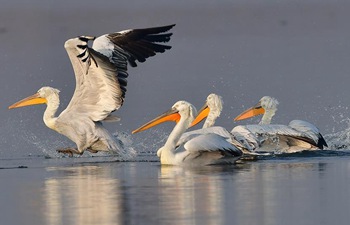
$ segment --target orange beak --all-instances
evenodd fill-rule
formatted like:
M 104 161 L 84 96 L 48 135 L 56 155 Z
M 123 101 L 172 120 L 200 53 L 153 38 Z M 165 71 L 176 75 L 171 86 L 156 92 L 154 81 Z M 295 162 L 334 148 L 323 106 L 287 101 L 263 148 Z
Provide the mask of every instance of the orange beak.
M 181 117 L 180 116 L 177 109 L 170 109 L 170 110 L 162 114 L 156 118 L 147 123 L 133 131 L 132 130 L 132 134 L 134 134 L 148 129 L 159 124 L 169 121 L 174 121 L 177 123 L 178 123 Z
M 46 104 L 47 102 L 47 100 L 46 99 L 39 96 L 39 93 L 37 93 L 33 95 L 23 99 L 19 101 L 8 107 L 10 109 L 22 107 L 31 105 L 42 104 Z
M 199 110 L 198 114 L 194 121 L 191 123 L 190 127 L 194 126 L 199 123 L 208 116 L 208 115 L 210 111 L 210 110 L 207 104 L 205 103 L 203 107 Z
M 237 121 L 246 119 L 259 115 L 264 114 L 265 112 L 264 107 L 263 109 L 260 103 L 259 103 L 253 107 L 250 108 L 243 112 L 234 119 L 234 121 Z

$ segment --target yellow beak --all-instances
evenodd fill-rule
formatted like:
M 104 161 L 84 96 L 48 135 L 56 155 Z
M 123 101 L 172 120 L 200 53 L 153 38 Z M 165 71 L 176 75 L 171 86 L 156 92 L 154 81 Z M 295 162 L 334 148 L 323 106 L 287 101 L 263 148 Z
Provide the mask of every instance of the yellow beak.
M 10 109 L 22 107 L 26 106 L 39 104 L 43 104 L 47 103 L 47 101 L 46 99 L 39 96 L 39 93 L 37 93 L 33 95 L 23 99 L 19 101 L 8 107 Z
M 204 105 L 199 111 L 197 116 L 191 124 L 190 127 L 194 126 L 199 123 L 208 116 L 208 115 L 210 111 L 210 110 L 207 104 L 205 103 Z
M 237 121 L 247 119 L 255 116 L 260 115 L 265 113 L 265 111 L 260 104 L 259 102 L 258 104 L 253 107 L 250 108 L 243 112 L 234 119 L 234 121 Z
M 133 131 L 132 130 L 132 134 L 134 134 L 148 129 L 159 124 L 169 121 L 174 121 L 177 123 L 178 123 L 181 117 L 180 116 L 177 109 L 170 109 L 170 110 L 164 113 L 147 123 Z

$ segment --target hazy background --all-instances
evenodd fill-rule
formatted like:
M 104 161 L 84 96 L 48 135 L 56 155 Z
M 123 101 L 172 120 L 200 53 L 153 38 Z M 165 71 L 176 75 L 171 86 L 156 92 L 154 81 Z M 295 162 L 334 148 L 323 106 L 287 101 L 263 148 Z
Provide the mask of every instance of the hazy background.
M 106 124 L 110 132 L 121 131 L 129 132 L 168 109 L 175 101 L 183 99 L 193 103 L 198 109 L 202 106 L 207 95 L 213 92 L 222 96 L 224 101 L 224 111 L 217 123 L 229 129 L 236 125 L 232 119 L 244 109 L 253 105 L 264 95 L 274 96 L 280 101 L 279 110 L 272 122 L 286 124 L 293 119 L 304 119 L 318 126 L 323 134 L 327 134 L 346 129 L 350 103 L 349 95 L 350 55 L 350 1 L 294 0 L 264 1 L 258 0 L 212 1 L 208 0 L 186 1 L 137 0 L 117 1 L 68 1 L 14 0 L 1 3 L 0 14 L 0 84 L 0 111 L 1 121 L 0 140 L 1 144 L 0 157 L 7 158 L 45 152 L 53 152 L 56 148 L 74 145 L 63 136 L 45 127 L 42 118 L 45 106 L 36 106 L 10 110 L 6 108 L 13 103 L 36 92 L 41 86 L 51 86 L 60 89 L 61 103 L 60 112 L 66 107 L 74 91 L 75 83 L 73 71 L 63 45 L 67 39 L 81 35 L 91 35 L 95 36 L 131 28 L 140 28 L 165 25 L 176 23 L 170 44 L 174 47 L 165 53 L 149 59 L 138 67 L 129 69 L 128 89 L 124 106 L 115 114 L 122 117 L 121 123 Z M 136 136 L 137 143 L 147 140 L 154 143 L 161 142 L 174 124 L 168 124 L 156 128 L 162 138 L 158 138 L 153 131 L 146 131 Z M 151 150 L 155 150 L 156 146 L 144 145 Z M 255 123 L 257 119 L 240 123 Z

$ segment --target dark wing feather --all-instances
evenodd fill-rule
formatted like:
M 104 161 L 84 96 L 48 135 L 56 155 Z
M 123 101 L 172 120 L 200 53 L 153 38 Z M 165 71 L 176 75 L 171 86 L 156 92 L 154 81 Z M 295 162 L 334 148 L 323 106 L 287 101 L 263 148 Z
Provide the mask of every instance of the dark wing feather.
M 163 34 L 159 34 L 170 30 L 174 25 L 169 26 L 130 30 L 109 34 L 103 35 L 97 38 L 86 36 L 82 36 L 67 40 L 65 44 L 65 47 L 70 59 L 75 73 L 76 81 L 76 86 L 74 94 L 67 108 L 62 112 L 60 116 L 67 116 L 67 118 L 77 115 L 84 116 L 89 118 L 94 121 L 100 121 L 105 119 L 114 111 L 120 108 L 124 101 L 126 90 L 128 73 L 127 72 L 127 65 L 129 61 L 131 66 L 136 66 L 136 61 L 144 62 L 147 58 L 171 48 L 170 46 L 152 43 L 155 42 L 168 42 L 172 33 Z M 88 40 L 95 40 L 91 49 L 88 47 Z
M 136 60 L 140 62 L 144 62 L 148 57 L 153 56 L 157 53 L 163 53 L 167 50 L 171 49 L 171 46 L 160 44 L 155 44 L 155 42 L 161 42 L 165 43 L 169 41 L 172 33 L 161 34 L 168 31 L 176 25 L 175 24 L 171 25 L 151 28 L 139 29 L 128 30 L 110 34 L 107 35 L 111 42 L 127 52 L 128 57 L 128 61 L 132 67 L 137 67 Z M 119 49 L 115 49 L 118 51 Z
M 158 53 L 162 53 L 171 48 L 171 46 L 155 43 L 158 42 L 163 42 L 165 43 L 169 41 L 173 33 L 164 33 L 176 25 L 168 25 L 168 26 L 140 29 L 132 29 L 109 34 L 106 34 L 99 37 L 94 41 L 92 48 L 109 58 L 110 61 L 116 66 L 118 73 L 117 78 L 123 91 L 123 99 L 125 96 L 127 82 L 126 78 L 128 77 L 127 68 L 128 62 L 133 67 L 137 67 L 136 61 L 145 62 L 147 58 L 154 56 Z

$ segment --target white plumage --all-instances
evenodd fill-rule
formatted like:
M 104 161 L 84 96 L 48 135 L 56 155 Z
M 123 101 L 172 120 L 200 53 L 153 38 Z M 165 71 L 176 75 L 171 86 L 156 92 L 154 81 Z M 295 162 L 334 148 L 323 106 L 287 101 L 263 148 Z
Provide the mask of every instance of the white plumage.
M 225 131 L 226 138 L 246 153 L 249 154 L 254 154 L 258 152 L 273 152 L 277 153 L 286 152 L 295 152 L 305 150 L 323 149 L 323 146 L 328 146 L 317 128 L 313 125 L 305 121 L 297 120 L 291 121 L 289 125 L 273 125 L 269 124 L 272 118 L 275 114 L 277 110 L 278 101 L 274 98 L 265 95 L 259 102 L 259 103 L 237 116 L 235 120 L 246 119 L 260 114 L 264 114 L 262 119 L 258 125 L 253 125 L 237 126 L 232 129 L 231 132 Z M 211 98 L 208 95 L 205 106 L 200 110 L 197 117 L 192 125 L 197 124 L 207 116 L 207 121 L 210 117 L 210 126 L 214 125 L 216 119 L 223 107 L 216 108 L 216 105 L 223 105 L 210 103 L 211 99 L 215 99 L 215 101 L 221 100 L 221 97 Z M 184 134 L 182 138 L 186 138 L 187 135 L 191 135 L 191 132 L 196 132 L 195 130 Z M 223 128 L 219 128 L 222 130 L 227 130 Z
M 265 151 L 281 153 L 291 153 L 306 150 L 314 150 L 323 149 L 327 144 L 317 127 L 308 122 L 300 120 L 294 120 L 290 122 L 288 126 L 284 125 L 270 124 L 271 120 L 277 110 L 278 101 L 270 96 L 265 96 L 254 106 L 248 109 L 234 119 L 237 120 L 246 119 L 256 115 L 263 114 L 262 120 L 260 121 L 259 125 L 247 125 L 234 127 L 231 132 L 235 136 L 241 141 L 244 141 L 249 144 L 250 148 L 256 151 Z
M 97 38 L 88 36 L 80 36 L 66 41 L 64 46 L 70 59 L 75 74 L 76 84 L 75 92 L 67 108 L 57 117 L 55 115 L 59 105 L 59 90 L 49 87 L 43 87 L 37 93 L 14 104 L 9 107 L 10 109 L 35 104 L 48 104 L 44 114 L 44 122 L 50 128 L 66 136 L 77 144 L 77 148 L 69 148 L 57 150 L 70 155 L 77 154 L 82 154 L 86 149 L 92 152 L 103 151 L 110 151 L 123 155 L 126 153 L 118 140 L 117 142 L 102 125 L 101 121 L 117 121 L 119 118 L 111 114 L 114 111 L 119 109 L 123 104 L 125 96 L 128 75 L 127 70 L 127 64 L 133 67 L 137 66 L 136 61 L 143 62 L 149 57 L 153 56 L 157 53 L 162 53 L 172 47 L 157 43 L 159 42 L 169 42 L 172 33 L 164 33 L 171 29 L 174 25 L 169 26 L 140 29 L 134 29 L 103 35 Z M 91 49 L 88 45 L 88 41 L 94 41 Z
M 242 154 L 242 152 L 228 141 L 226 137 L 213 132 L 193 133 L 182 139 L 182 135 L 190 126 L 196 115 L 196 111 L 193 105 L 185 101 L 179 101 L 174 104 L 170 110 L 157 117 L 157 118 L 147 123 L 134 131 L 133 133 L 139 132 L 145 130 L 158 124 L 170 120 L 177 121 L 177 123 L 173 130 L 170 134 L 165 144 L 157 152 L 158 157 L 160 158 L 161 164 L 170 165 L 195 166 L 199 166 L 217 164 L 230 164 L 235 162 Z

